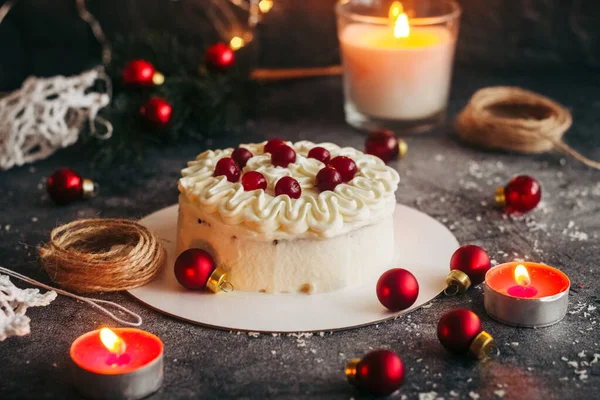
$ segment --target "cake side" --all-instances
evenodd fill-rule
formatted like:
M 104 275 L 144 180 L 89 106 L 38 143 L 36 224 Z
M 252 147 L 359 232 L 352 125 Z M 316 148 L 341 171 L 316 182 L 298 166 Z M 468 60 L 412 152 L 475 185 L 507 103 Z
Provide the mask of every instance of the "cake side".
M 184 196 L 180 195 L 177 245 L 178 253 L 188 248 L 198 248 L 206 250 L 212 255 L 219 266 L 228 272 L 228 279 L 237 290 L 271 293 L 311 293 L 326 292 L 360 284 L 389 268 L 394 254 L 393 218 L 389 217 L 367 226 L 330 238 L 305 238 L 264 240 L 263 238 L 240 235 L 241 225 L 226 225 L 221 221 L 203 213 Z
M 228 226 L 237 226 L 238 235 L 266 240 L 316 238 L 330 238 L 350 232 L 362 227 L 375 224 L 392 214 L 395 206 L 395 193 L 399 180 L 397 172 L 383 163 L 379 158 L 365 154 L 353 148 L 343 148 L 331 143 L 316 144 L 308 141 L 302 141 L 294 144 L 288 143 L 297 153 L 296 161 L 285 168 L 272 166 L 270 153 L 264 153 L 264 143 L 240 145 L 254 154 L 241 172 L 256 171 L 261 172 L 267 181 L 267 190 L 244 191 L 243 184 L 230 182 L 223 176 L 214 176 L 214 169 L 219 159 L 232 155 L 233 149 L 207 151 L 201 154 L 184 169 L 179 184 L 181 195 L 209 220 Z M 338 185 L 333 191 L 319 191 L 315 184 L 315 176 L 325 164 L 315 159 L 307 157 L 308 152 L 315 146 L 325 147 L 331 153 L 331 157 L 348 156 L 356 163 L 358 170 L 352 181 Z M 274 186 L 282 176 L 291 176 L 297 180 L 302 189 L 301 197 L 295 200 L 286 195 L 274 196 Z

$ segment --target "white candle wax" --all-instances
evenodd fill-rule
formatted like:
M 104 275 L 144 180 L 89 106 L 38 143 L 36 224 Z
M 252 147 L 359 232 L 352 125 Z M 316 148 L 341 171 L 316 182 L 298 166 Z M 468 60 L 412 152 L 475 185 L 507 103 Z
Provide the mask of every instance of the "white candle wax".
M 345 27 L 340 35 L 345 81 L 345 89 L 352 102 L 361 113 L 378 118 L 400 120 L 413 120 L 431 117 L 445 108 L 449 93 L 455 44 L 450 31 L 442 27 L 411 27 L 410 34 L 407 38 L 395 38 L 391 27 L 355 23 Z

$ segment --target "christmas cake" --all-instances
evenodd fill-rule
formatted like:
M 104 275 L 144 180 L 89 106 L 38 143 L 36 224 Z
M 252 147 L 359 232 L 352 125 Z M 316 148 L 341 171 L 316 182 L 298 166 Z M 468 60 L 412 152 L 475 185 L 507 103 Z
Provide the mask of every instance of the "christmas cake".
M 201 248 L 211 253 L 219 266 L 228 272 L 229 280 L 237 290 L 273 293 L 303 292 L 308 293 L 331 291 L 361 283 L 389 268 L 394 252 L 394 231 L 392 215 L 395 208 L 395 194 L 399 181 L 398 173 L 376 157 L 365 154 L 353 148 L 343 148 L 331 143 L 316 144 L 306 141 L 294 143 L 273 139 L 265 143 L 240 145 L 237 149 L 211 150 L 203 152 L 183 170 L 179 185 L 178 253 L 190 248 Z

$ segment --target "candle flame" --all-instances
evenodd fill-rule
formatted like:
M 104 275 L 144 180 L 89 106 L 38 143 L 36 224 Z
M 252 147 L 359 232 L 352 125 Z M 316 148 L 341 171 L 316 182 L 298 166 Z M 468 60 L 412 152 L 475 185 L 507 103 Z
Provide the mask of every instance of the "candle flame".
M 100 331 L 100 339 L 103 344 L 110 352 L 114 354 L 119 355 L 124 354 L 126 346 L 124 341 L 117 335 L 113 331 L 108 328 L 102 328 Z
M 529 286 L 531 282 L 531 280 L 528 272 L 525 266 L 521 264 L 519 264 L 515 269 L 514 273 L 515 281 L 521 286 Z
M 392 3 L 389 12 L 389 19 L 391 24 L 393 25 L 394 37 L 399 38 L 403 38 L 408 37 L 410 32 L 408 16 L 404 12 L 403 7 L 401 2 L 397 1 Z

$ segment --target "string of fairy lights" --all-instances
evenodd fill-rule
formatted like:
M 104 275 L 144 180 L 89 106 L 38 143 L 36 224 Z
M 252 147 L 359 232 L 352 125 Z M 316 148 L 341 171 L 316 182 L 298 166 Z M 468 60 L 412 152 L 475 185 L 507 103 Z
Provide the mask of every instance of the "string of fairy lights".
M 273 9 L 274 4 L 274 0 L 228 0 L 228 2 L 248 13 L 247 22 L 246 20 L 247 28 L 241 26 L 234 11 L 227 7 L 222 0 L 212 0 L 211 2 L 214 7 L 211 7 L 206 10 L 207 14 L 212 21 L 218 33 L 223 40 L 228 40 L 231 48 L 235 51 L 240 49 L 253 40 L 253 30 L 261 20 L 263 16 Z

